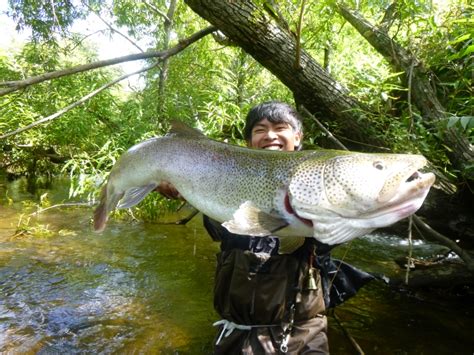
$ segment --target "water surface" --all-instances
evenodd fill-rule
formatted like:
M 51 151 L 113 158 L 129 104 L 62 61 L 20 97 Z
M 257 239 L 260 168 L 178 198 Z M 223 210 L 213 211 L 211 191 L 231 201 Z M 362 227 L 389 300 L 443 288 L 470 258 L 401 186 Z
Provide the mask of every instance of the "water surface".
M 28 216 L 34 211 L 27 207 L 46 191 L 31 195 L 25 192 L 21 180 L 14 183 L 0 183 L 0 352 L 23 353 L 125 353 L 210 354 L 215 330 L 211 324 L 219 318 L 212 308 L 212 296 L 215 254 L 220 247 L 205 234 L 199 215 L 185 226 L 151 224 L 112 220 L 103 234 L 91 232 L 91 208 L 52 209 L 33 217 Z M 345 304 L 337 309 L 336 314 L 347 330 L 367 354 L 472 354 L 474 350 L 472 302 L 458 304 L 460 299 L 419 296 L 396 292 L 381 282 L 372 282 Z M 401 272 L 393 261 L 393 257 L 407 255 L 406 243 L 398 237 L 375 234 L 352 243 L 349 250 L 345 247 L 337 248 L 335 254 L 365 270 L 390 275 Z M 329 337 L 332 354 L 354 354 L 354 349 L 334 318 L 330 317 Z M 420 255 L 436 254 L 442 247 L 419 242 L 413 253 Z M 53 192 L 49 192 L 52 204 L 65 200 L 65 185 L 58 184 Z M 17 233 L 19 222 L 29 219 L 29 232 Z

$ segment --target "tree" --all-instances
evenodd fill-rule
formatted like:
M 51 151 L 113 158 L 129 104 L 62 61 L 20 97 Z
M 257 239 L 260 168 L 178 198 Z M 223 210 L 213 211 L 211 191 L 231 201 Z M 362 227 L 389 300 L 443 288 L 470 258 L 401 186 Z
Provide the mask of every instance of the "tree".
M 188 5 L 201 16 L 214 25 L 259 62 L 273 73 L 292 91 L 297 103 L 303 105 L 326 122 L 333 120 L 340 124 L 342 133 L 353 140 L 379 146 L 383 145 L 371 128 L 373 124 L 365 113 L 370 110 L 353 98 L 348 90 L 335 80 L 306 52 L 300 49 L 299 38 L 273 18 L 267 9 L 250 0 L 235 2 L 196 0 L 185 0 Z M 437 124 L 442 120 L 446 120 L 446 111 L 439 102 L 429 80 L 429 74 L 419 61 L 387 36 L 384 32 L 377 30 L 366 21 L 339 2 L 337 6 L 338 11 L 355 26 L 374 47 L 390 60 L 396 70 L 405 72 L 405 84 L 410 79 L 410 90 L 414 102 L 428 122 Z M 474 156 L 474 147 L 463 134 L 454 128 L 444 129 L 445 144 L 449 147 L 449 155 L 454 166 L 459 169 L 471 169 L 466 175 L 470 180 L 474 179 L 472 164 Z

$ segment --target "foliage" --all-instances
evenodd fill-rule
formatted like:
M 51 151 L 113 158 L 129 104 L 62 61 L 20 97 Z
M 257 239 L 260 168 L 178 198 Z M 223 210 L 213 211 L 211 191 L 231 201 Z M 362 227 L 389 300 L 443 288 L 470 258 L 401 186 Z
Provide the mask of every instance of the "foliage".
M 265 101 L 277 97 L 283 100 L 288 100 L 290 96 L 289 91 L 270 74 L 264 70 L 251 58 L 236 48 L 220 48 L 210 39 L 205 39 L 191 52 L 187 52 L 171 61 L 169 76 L 167 84 L 167 94 L 163 103 L 164 111 L 169 119 L 178 118 L 187 119 L 190 124 L 200 129 L 208 135 L 214 138 L 227 139 L 232 142 L 238 142 L 242 137 L 242 131 L 246 112 L 257 102 Z M 205 67 L 199 63 L 209 63 Z M 154 93 L 152 83 L 150 89 Z M 144 101 L 148 101 L 147 95 Z
M 472 73 L 474 69 L 474 20 L 472 16 L 474 11 L 474 5 L 452 9 L 450 14 L 442 25 L 443 31 L 439 31 L 425 42 L 426 52 L 430 51 L 432 55 L 426 58 L 436 75 L 436 80 L 440 98 L 450 115 L 447 121 L 447 127 L 457 127 L 466 133 L 474 144 L 474 88 L 472 84 Z M 444 41 L 447 45 L 442 51 L 436 45 L 435 41 Z
M 76 8 L 72 1 L 66 0 L 45 1 L 25 0 L 9 0 L 10 9 L 7 13 L 14 19 L 17 25 L 17 30 L 22 30 L 30 27 L 33 31 L 33 39 L 36 41 L 46 40 L 47 41 L 54 41 L 53 34 L 57 31 L 61 31 L 69 26 L 76 20 L 84 16 L 84 13 Z
M 385 27 L 391 37 L 424 63 L 426 68 L 435 74 L 432 81 L 439 93 L 438 98 L 447 110 L 445 124 L 434 128 L 424 124 L 424 119 L 408 97 L 408 89 L 401 78 L 404 73 L 394 73 L 384 58 L 365 42 L 355 29 L 338 16 L 331 5 L 331 1 L 312 3 L 305 13 L 305 32 L 303 36 L 304 45 L 322 64 L 325 51 L 331 54 L 325 64 L 336 79 L 348 87 L 353 95 L 368 108 L 366 115 L 373 118 L 372 126 L 386 144 L 386 147 L 395 152 L 423 153 L 440 169 L 445 171 L 450 170 L 453 177 L 458 173 L 451 168 L 447 154 L 448 150 L 438 143 L 443 141 L 443 132 L 449 127 L 458 127 L 473 142 L 473 101 L 472 75 L 473 63 L 472 20 L 473 6 L 466 1 L 433 2 L 404 0 L 395 2 L 381 1 L 347 2 L 350 8 L 357 9 L 368 20 L 381 28 Z M 284 8 L 288 13 L 287 17 L 291 19 L 291 8 Z M 338 127 L 334 126 L 330 129 L 337 135 Z
M 0 163 L 13 174 L 18 175 L 28 174 L 33 175 L 54 174 L 59 172 L 64 161 L 82 152 L 95 151 L 97 146 L 101 146 L 105 143 L 113 121 L 109 118 L 116 116 L 115 102 L 120 100 L 113 92 L 104 92 L 93 101 L 65 114 L 61 119 L 9 139 L 4 147 L 8 152 Z M 110 79 L 113 74 L 112 70 L 98 70 L 72 76 L 68 76 L 49 82 L 39 84 L 15 95 L 0 97 L 0 128 L 4 132 L 19 128 L 52 114 L 87 94 Z M 5 73 L 4 79 L 8 80 L 36 75 L 44 72 L 78 64 L 90 57 L 95 57 L 85 48 L 77 48 L 72 62 L 69 55 L 55 44 L 47 43 L 27 43 L 19 53 L 13 56 L 2 56 L 0 72 Z M 107 134 L 98 135 L 96 131 L 103 131 Z

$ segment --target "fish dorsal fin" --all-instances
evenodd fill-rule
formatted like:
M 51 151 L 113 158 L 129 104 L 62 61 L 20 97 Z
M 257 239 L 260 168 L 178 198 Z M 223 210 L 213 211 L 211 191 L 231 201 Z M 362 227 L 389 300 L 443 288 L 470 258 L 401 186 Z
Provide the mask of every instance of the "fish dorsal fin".
M 181 121 L 175 120 L 174 120 L 170 122 L 171 126 L 169 133 L 172 134 L 182 135 L 194 137 L 205 137 L 203 133 L 200 131 L 187 125 L 187 124 Z
M 233 214 L 232 220 L 224 222 L 222 225 L 232 233 L 243 235 L 257 236 L 261 237 L 270 235 L 276 231 L 288 225 L 286 221 L 280 218 L 271 215 L 261 210 L 249 201 L 246 201 L 240 205 L 239 209 Z

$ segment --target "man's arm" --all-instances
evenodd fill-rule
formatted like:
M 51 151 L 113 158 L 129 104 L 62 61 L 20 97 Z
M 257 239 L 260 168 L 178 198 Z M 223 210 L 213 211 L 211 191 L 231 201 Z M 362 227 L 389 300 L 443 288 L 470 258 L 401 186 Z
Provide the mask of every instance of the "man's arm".
M 177 189 L 170 182 L 166 181 L 163 181 L 153 190 L 159 193 L 165 197 L 171 199 L 183 199 L 183 198 Z

